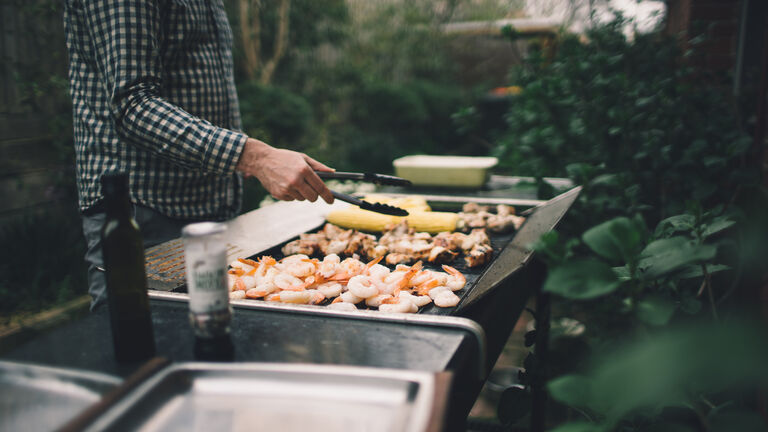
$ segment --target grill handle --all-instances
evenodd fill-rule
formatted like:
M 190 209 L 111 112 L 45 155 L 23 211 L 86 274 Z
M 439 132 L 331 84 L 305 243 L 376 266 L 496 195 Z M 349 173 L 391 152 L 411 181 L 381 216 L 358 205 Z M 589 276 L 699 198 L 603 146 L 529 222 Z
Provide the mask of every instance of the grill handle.
M 322 179 L 331 179 L 352 180 L 363 181 L 379 185 L 406 186 L 410 186 L 412 185 L 411 181 L 398 177 L 373 173 L 340 172 L 339 172 L 314 171 Z

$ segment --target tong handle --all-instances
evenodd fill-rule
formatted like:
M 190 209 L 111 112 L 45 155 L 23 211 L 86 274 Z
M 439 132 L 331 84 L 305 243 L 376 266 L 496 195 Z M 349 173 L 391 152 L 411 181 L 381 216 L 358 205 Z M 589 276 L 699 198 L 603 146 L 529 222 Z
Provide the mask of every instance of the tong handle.
M 375 184 L 383 185 L 406 186 L 411 186 L 411 181 L 398 177 L 385 175 L 381 174 L 371 173 L 342 172 L 336 171 L 332 172 L 322 171 L 314 171 L 321 179 L 333 179 L 352 180 L 363 181 Z
M 363 205 L 363 201 L 354 197 L 350 195 L 331 190 L 331 192 L 334 197 L 335 198 L 345 202 L 359 206 Z
M 363 180 L 364 174 L 362 173 L 343 172 L 335 171 L 331 172 L 325 171 L 314 171 L 321 179 L 335 179 L 358 180 Z

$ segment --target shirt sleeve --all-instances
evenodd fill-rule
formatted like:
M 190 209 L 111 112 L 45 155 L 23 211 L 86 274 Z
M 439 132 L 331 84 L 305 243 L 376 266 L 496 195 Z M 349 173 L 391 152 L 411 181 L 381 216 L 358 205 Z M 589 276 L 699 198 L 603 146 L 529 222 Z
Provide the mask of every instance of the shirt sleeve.
M 83 2 L 97 65 L 109 98 L 110 109 L 118 135 L 132 143 L 176 164 L 192 169 L 221 174 L 231 174 L 234 170 L 248 136 L 242 133 L 215 126 L 203 119 L 192 115 L 159 96 L 162 83 L 159 34 L 161 22 L 160 6 L 157 1 L 143 0 L 92 0 Z

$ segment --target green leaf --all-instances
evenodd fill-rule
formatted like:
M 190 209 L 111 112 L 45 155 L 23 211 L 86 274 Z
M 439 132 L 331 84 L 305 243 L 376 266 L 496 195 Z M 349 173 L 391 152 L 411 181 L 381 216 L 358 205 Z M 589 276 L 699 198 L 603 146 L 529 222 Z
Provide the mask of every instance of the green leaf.
M 692 230 L 695 223 L 695 216 L 688 214 L 682 214 L 680 215 L 676 215 L 663 220 L 657 225 L 656 233 L 657 237 L 665 234 L 669 235 L 676 232 L 688 232 Z
M 580 375 L 571 374 L 558 377 L 552 380 L 547 383 L 547 389 L 550 395 L 555 399 L 570 406 L 579 407 L 587 407 L 591 398 L 591 383 L 589 379 Z
M 736 222 L 732 220 L 728 219 L 724 217 L 719 217 L 712 222 L 708 224 L 702 234 L 703 237 L 706 238 L 712 235 L 722 231 L 734 225 Z
M 716 246 L 698 244 L 684 237 L 678 236 L 659 240 L 650 243 L 641 253 L 641 260 L 638 266 L 641 279 L 648 280 L 655 279 L 677 271 L 690 264 L 700 262 L 711 259 L 715 256 L 716 250 Z
M 681 279 L 687 279 L 699 277 L 702 277 L 704 274 L 701 264 L 693 264 L 687 266 L 680 271 L 676 276 Z M 711 274 L 731 269 L 731 267 L 726 265 L 718 264 L 706 264 L 706 269 L 709 274 Z
M 604 258 L 616 261 L 622 260 L 625 262 L 629 262 L 634 259 L 640 249 L 643 238 L 643 231 L 637 226 L 636 222 L 626 217 L 618 217 L 589 229 L 583 234 L 582 238 L 587 245 L 596 253 Z
M 732 155 L 736 155 L 740 154 L 744 152 L 752 145 L 752 141 L 748 135 L 745 135 L 733 141 L 728 147 L 729 151 Z
M 644 322 L 653 325 L 659 326 L 667 324 L 673 315 L 676 306 L 669 300 L 660 296 L 649 296 L 649 297 L 639 301 L 637 304 L 637 308 L 636 313 L 639 319 Z
M 613 267 L 612 269 L 620 281 L 625 282 L 625 281 L 629 281 L 631 278 L 630 272 L 628 267 L 626 266 L 622 266 L 620 267 Z
M 619 182 L 619 177 L 615 174 L 603 174 L 596 177 L 590 181 L 590 186 L 598 186 L 602 185 L 607 186 L 617 186 Z
M 592 259 L 581 259 L 568 262 L 551 270 L 543 286 L 544 291 L 554 293 L 570 299 L 588 299 L 598 297 L 613 292 L 620 285 L 620 281 L 611 267 L 600 261 Z

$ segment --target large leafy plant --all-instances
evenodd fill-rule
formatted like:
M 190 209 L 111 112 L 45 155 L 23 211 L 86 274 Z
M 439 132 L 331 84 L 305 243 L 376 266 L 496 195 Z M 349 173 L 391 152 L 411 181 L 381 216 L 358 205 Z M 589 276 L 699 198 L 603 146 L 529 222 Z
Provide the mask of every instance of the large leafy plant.
M 735 230 L 738 216 L 718 209 L 707 213 L 694 205 L 690 212 L 666 218 L 651 232 L 640 217 L 618 217 L 595 226 L 563 244 L 555 231 L 542 237 L 535 247 L 549 263 L 549 273 L 542 289 L 573 302 L 570 312 L 582 318 L 587 317 L 588 334 L 596 353 L 585 370 L 557 377 L 549 382 L 548 390 L 555 399 L 573 408 L 582 418 L 559 426 L 558 431 L 666 430 L 726 430 L 734 425 L 746 431 L 764 430 L 765 424 L 737 395 L 768 382 L 764 367 L 768 354 L 754 325 L 720 323 L 719 300 L 729 295 L 733 268 L 741 265 L 739 256 L 731 256 L 736 247 L 730 232 Z M 690 321 L 697 322 L 696 326 L 686 325 Z
M 715 293 L 727 291 L 713 288 L 713 276 L 730 268 L 735 264 L 719 262 L 718 249 L 728 249 L 732 244 L 730 238 L 719 235 L 735 224 L 734 218 L 720 212 L 703 212 L 697 208 L 690 213 L 673 216 L 662 221 L 653 232 L 649 231 L 641 217 L 617 217 L 586 230 L 580 238 L 571 239 L 563 246 L 558 240 L 558 232 L 551 232 L 541 237 L 535 247 L 549 262 L 549 273 L 542 289 L 567 299 L 582 301 L 599 300 L 598 308 L 606 310 L 602 315 L 614 321 L 619 319 L 625 324 L 619 329 L 611 322 L 597 333 L 604 338 L 628 327 L 666 325 L 677 310 L 696 315 L 707 303 L 713 315 L 717 316 Z M 593 325 L 600 325 L 601 319 L 593 320 Z

